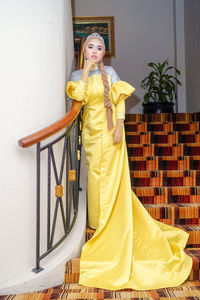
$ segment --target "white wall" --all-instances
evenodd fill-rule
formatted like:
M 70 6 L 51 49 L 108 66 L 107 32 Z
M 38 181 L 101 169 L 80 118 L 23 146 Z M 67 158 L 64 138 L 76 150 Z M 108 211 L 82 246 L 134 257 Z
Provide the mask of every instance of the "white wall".
M 200 50 L 200 17 L 199 19 L 200 11 L 200 0 L 184 0 L 185 12 L 185 38 L 186 60 L 186 75 L 187 97 L 187 111 L 190 112 L 200 111 L 199 89 L 200 85 L 200 54 L 199 56 Z
M 24 149 L 18 148 L 17 140 L 50 124 L 63 116 L 65 112 L 65 83 L 71 73 L 73 57 L 73 43 L 71 13 L 71 0 L 65 0 L 0 0 L 0 20 L 1 36 L 0 59 L 0 77 L 1 87 L 0 92 L 1 106 L 0 131 L 1 129 L 0 168 L 0 239 L 1 243 L 0 252 L 0 286 L 4 282 L 11 280 L 34 266 L 35 262 L 35 147 Z
M 118 72 L 121 79 L 129 82 L 136 88 L 135 95 L 127 101 L 127 112 L 132 113 L 142 112 L 141 101 L 144 94 L 144 90 L 140 88 L 141 81 L 148 74 L 149 70 L 147 66 L 148 62 L 153 61 L 157 62 L 165 59 L 169 59 L 169 63 L 174 65 L 175 61 L 174 24 L 174 13 L 173 0 L 110 0 L 73 0 L 74 16 L 114 16 L 115 20 L 115 37 L 116 57 L 111 59 L 111 64 Z M 178 6 L 177 13 L 178 14 L 176 22 L 178 44 L 179 50 L 185 47 L 181 47 L 184 42 L 180 36 L 184 30 L 182 26 L 182 17 L 184 13 L 183 4 L 183 0 L 176 0 Z M 185 58 L 180 51 L 177 52 L 179 56 L 177 60 L 179 69 L 184 73 L 185 62 Z M 185 101 L 179 105 L 179 111 L 185 111 Z M 179 93 L 183 99 L 185 92 L 185 88 Z M 184 85 L 184 75 L 183 77 L 183 87 Z

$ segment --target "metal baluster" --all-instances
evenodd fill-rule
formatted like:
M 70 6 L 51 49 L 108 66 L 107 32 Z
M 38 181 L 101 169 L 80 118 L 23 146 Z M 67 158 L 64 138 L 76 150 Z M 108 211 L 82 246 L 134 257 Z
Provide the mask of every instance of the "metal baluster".
M 36 226 L 36 268 L 33 269 L 34 272 L 37 273 L 44 269 L 40 267 L 40 143 L 41 142 L 37 143 L 37 159 L 36 164 L 37 176 L 36 180 L 37 182 L 36 189 L 37 187 L 36 198 L 37 196 L 36 205 L 36 211 L 37 215 Z
M 50 150 L 48 147 L 48 196 L 47 213 L 47 248 L 49 251 L 50 247 L 50 230 L 51 218 L 50 213 L 51 215 L 51 157 Z
M 69 172 L 69 164 L 68 157 L 67 153 L 68 154 L 69 138 L 70 138 L 68 134 L 67 137 L 67 143 L 66 148 L 67 146 L 66 161 L 66 222 L 67 230 L 68 230 L 70 225 L 69 210 L 69 196 L 68 198 L 69 192 L 69 178 L 68 180 Z
M 71 202 L 72 198 L 72 183 L 73 182 L 69 181 L 69 202 L 68 206 L 69 210 L 69 225 L 71 221 L 71 204 L 72 200 Z M 68 152 L 69 160 L 70 169 L 72 169 L 72 158 L 71 143 L 71 135 L 69 138 L 68 148 Z

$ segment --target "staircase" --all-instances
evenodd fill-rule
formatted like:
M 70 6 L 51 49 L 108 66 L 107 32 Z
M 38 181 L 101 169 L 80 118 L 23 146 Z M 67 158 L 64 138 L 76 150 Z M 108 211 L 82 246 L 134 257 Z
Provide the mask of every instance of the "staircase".
M 188 280 L 200 280 L 200 113 L 178 113 L 176 114 L 132 114 L 126 115 L 125 127 L 126 131 L 126 138 L 130 169 L 132 188 L 151 216 L 155 219 L 170 225 L 176 226 L 188 232 L 189 236 L 188 242 L 185 251 L 193 260 L 193 267 Z M 79 258 L 75 258 L 66 263 L 65 283 L 77 283 L 79 278 Z M 86 240 L 90 239 L 94 233 L 94 229 L 86 228 Z

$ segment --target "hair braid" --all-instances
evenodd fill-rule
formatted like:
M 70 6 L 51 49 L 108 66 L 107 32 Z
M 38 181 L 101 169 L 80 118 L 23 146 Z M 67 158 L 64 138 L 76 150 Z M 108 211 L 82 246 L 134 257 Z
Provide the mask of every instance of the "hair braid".
M 104 105 L 107 110 L 106 112 L 107 114 L 108 130 L 112 130 L 114 126 L 113 124 L 112 113 L 112 107 L 109 96 L 109 90 L 110 90 L 108 81 L 106 72 L 102 60 L 99 64 L 99 67 L 101 74 L 104 87 Z

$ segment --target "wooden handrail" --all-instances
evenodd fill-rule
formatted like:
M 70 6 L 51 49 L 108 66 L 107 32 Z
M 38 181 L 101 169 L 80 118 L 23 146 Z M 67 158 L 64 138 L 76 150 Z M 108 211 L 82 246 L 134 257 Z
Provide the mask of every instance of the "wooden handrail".
M 66 114 L 63 118 L 59 120 L 47 127 L 32 134 L 28 136 L 24 137 L 18 141 L 18 145 L 23 148 L 27 148 L 51 136 L 58 132 L 73 122 L 73 121 L 78 115 L 80 111 L 82 106 L 81 102 L 73 101 L 72 107 L 71 107 L 70 111 L 66 113 Z M 81 69 L 81 68 L 83 64 L 83 48 L 84 38 L 75 38 L 80 41 L 80 50 L 78 60 L 78 64 L 76 69 Z
M 82 104 L 80 103 L 82 102 L 73 101 L 72 107 L 70 111 L 61 119 L 47 127 L 39 131 L 23 138 L 18 141 L 18 144 L 20 147 L 27 148 L 49 137 L 53 135 L 73 122 L 73 121 L 78 115 L 81 109 Z

